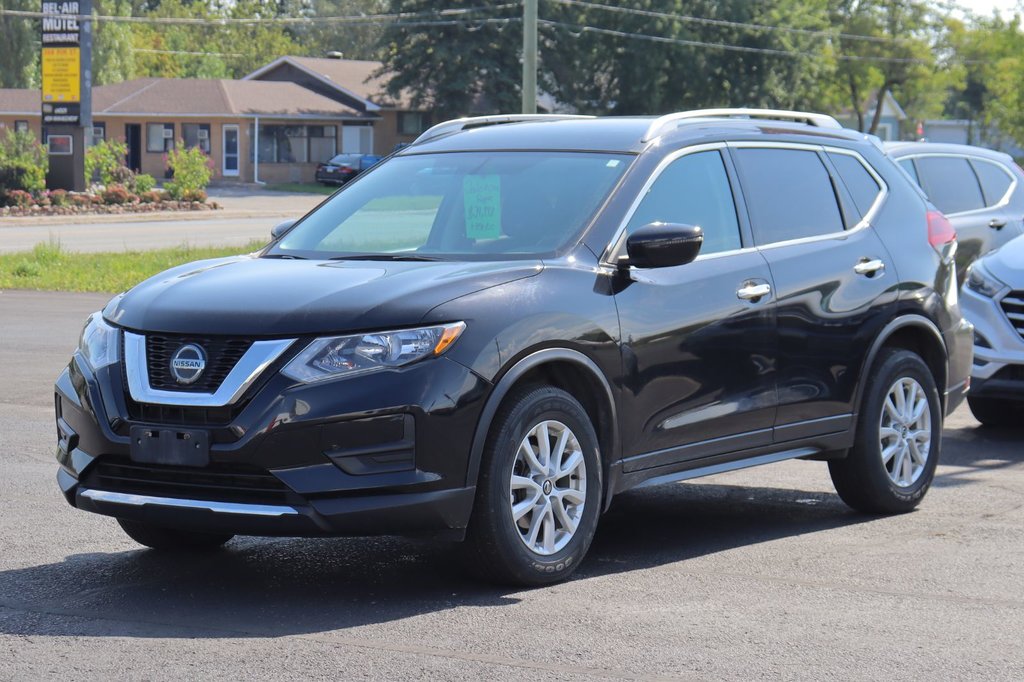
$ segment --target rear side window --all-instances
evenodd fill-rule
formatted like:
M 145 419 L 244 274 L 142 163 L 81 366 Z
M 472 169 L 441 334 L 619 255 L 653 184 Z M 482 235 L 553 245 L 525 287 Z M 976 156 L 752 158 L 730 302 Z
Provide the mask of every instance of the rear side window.
M 986 205 L 976 175 L 965 157 L 926 156 L 915 159 L 923 188 L 931 201 L 944 213 L 951 214 L 980 209 Z
M 874 204 L 881 192 L 881 187 L 859 159 L 852 155 L 839 153 L 829 152 L 829 158 L 835 166 L 842 180 L 853 199 L 860 217 L 864 217 Z
M 836 233 L 844 230 L 843 220 L 829 173 L 816 152 L 807 150 L 745 148 L 737 150 L 736 155 L 741 174 L 744 194 L 749 208 L 757 242 L 763 244 Z
M 972 159 L 971 163 L 980 181 L 985 198 L 986 206 L 995 206 L 1002 200 L 1011 186 L 1012 178 L 1001 166 L 995 163 L 978 159 Z
M 627 226 L 627 234 L 651 222 L 666 222 L 700 226 L 705 233 L 700 253 L 707 254 L 741 248 L 741 239 L 733 194 L 720 152 L 708 151 L 690 154 L 673 161 L 658 177 L 647 192 Z
M 912 159 L 900 159 L 898 162 L 901 168 L 903 168 L 909 175 L 914 182 L 919 186 L 922 185 Z

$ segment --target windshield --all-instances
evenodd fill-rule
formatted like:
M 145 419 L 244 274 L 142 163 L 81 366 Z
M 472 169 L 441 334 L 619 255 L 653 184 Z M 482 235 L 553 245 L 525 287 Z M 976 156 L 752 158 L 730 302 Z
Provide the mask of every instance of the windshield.
M 546 152 L 465 152 L 401 156 L 392 158 L 333 196 L 301 221 L 267 255 L 319 258 L 360 257 L 491 258 L 498 256 L 534 256 L 559 250 L 584 228 L 622 175 L 632 157 L 620 153 Z

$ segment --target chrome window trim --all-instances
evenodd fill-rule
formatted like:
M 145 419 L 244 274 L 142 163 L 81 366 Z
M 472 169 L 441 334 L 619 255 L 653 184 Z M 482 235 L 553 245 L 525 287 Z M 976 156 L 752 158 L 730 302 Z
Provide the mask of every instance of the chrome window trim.
M 221 407 L 235 403 L 256 380 L 260 374 L 294 343 L 295 339 L 255 341 L 225 378 L 215 393 L 193 393 L 153 389 L 149 382 L 145 344 L 145 336 L 124 331 L 124 365 L 130 394 L 133 400 L 140 403 L 193 407 Z
M 787 149 L 825 153 L 838 153 L 853 156 L 860 162 L 879 185 L 880 191 L 871 207 L 857 223 L 848 229 L 817 235 L 755 245 L 760 249 L 772 249 L 786 246 L 811 243 L 842 238 L 868 228 L 881 209 L 889 193 L 889 186 L 859 152 L 841 147 L 802 143 L 745 141 L 739 142 L 728 142 L 727 146 L 734 149 L 759 148 Z M 756 227 L 751 219 L 753 233 L 756 241 Z M 836 197 L 838 209 L 839 197 Z
M 873 204 L 856 225 L 841 231 L 747 247 L 704 255 L 699 255 L 695 261 L 760 249 L 773 248 L 839 238 L 857 232 L 870 226 L 882 207 L 889 194 L 889 186 L 875 169 L 857 151 L 828 145 L 800 143 L 761 141 L 725 141 L 691 146 L 669 154 L 655 169 L 630 207 L 627 213 L 605 251 L 606 257 L 601 260 L 602 265 L 615 266 L 614 256 L 621 251 L 626 229 L 634 214 L 654 183 L 669 164 L 688 154 L 717 149 L 730 148 L 734 149 L 757 148 L 789 149 L 829 153 L 838 153 L 853 156 L 863 165 L 879 186 L 880 190 Z
M 982 208 L 946 214 L 949 217 L 969 216 L 1005 207 L 1009 204 L 1013 194 L 1019 183 L 1018 178 L 999 161 L 981 156 L 948 152 L 924 152 L 915 154 L 894 157 L 897 162 L 906 159 L 914 159 L 932 157 L 957 158 L 965 159 L 969 162 L 978 161 L 994 165 L 1011 179 L 1011 183 L 1008 189 L 1000 201 L 992 205 L 987 205 Z M 980 178 L 978 178 L 979 187 L 984 201 L 984 189 L 981 185 Z
M 224 514 L 270 517 L 280 517 L 300 514 L 294 507 L 283 505 L 269 505 L 196 500 L 114 492 L 83 488 L 79 494 L 83 497 L 97 502 L 137 506 L 160 506 L 203 510 Z

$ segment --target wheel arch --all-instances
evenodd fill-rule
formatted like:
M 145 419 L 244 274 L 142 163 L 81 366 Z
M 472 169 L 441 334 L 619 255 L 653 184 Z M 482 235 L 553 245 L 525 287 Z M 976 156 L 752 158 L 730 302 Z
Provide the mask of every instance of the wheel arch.
M 582 352 L 566 348 L 547 348 L 530 353 L 513 364 L 501 377 L 488 397 L 474 432 L 467 475 L 467 485 L 475 485 L 478 480 L 483 453 L 492 422 L 500 406 L 513 388 L 530 383 L 543 383 L 565 390 L 576 398 L 588 413 L 598 438 L 603 467 L 603 486 L 605 490 L 605 504 L 608 499 L 610 466 L 619 458 L 619 442 L 617 409 L 611 384 L 598 365 Z
M 895 318 L 885 325 L 875 338 L 862 366 L 856 394 L 855 408 L 859 417 L 868 373 L 874 365 L 880 352 L 886 348 L 901 348 L 917 353 L 928 366 L 936 383 L 942 403 L 942 413 L 945 414 L 948 368 L 948 362 L 946 344 L 938 327 L 928 318 L 918 314 L 904 314 Z

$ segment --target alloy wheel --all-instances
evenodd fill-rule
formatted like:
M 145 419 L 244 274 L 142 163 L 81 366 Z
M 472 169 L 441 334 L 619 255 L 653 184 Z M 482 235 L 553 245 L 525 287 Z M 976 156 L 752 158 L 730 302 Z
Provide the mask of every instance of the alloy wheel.
M 889 479 L 898 487 L 905 488 L 915 484 L 925 469 L 931 449 L 931 412 L 927 393 L 918 381 L 909 377 L 901 377 L 895 381 L 888 391 L 883 404 L 879 427 L 879 434 L 881 458 Z
M 533 426 L 521 442 L 517 450 L 511 473 L 509 492 L 511 516 L 523 543 L 535 554 L 547 556 L 560 551 L 571 541 L 581 521 L 586 500 L 586 464 L 578 439 L 569 427 L 557 420 L 545 420 Z

